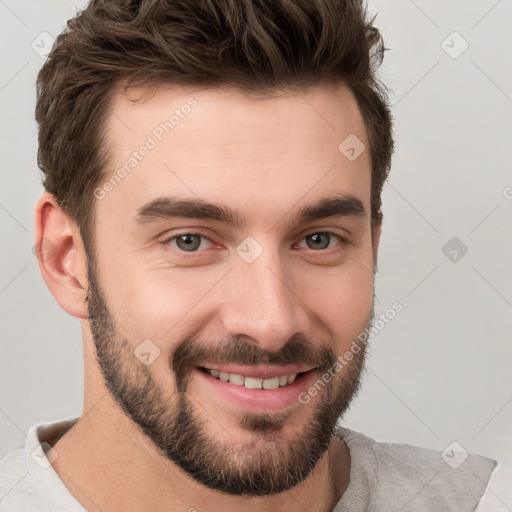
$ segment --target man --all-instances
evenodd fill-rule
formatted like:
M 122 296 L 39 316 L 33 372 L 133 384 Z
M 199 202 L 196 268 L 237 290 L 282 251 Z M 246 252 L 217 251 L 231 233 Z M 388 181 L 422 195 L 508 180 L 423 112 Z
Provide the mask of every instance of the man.
M 38 257 L 42 276 L 61 308 L 82 321 L 85 374 L 84 410 L 81 416 L 32 427 L 25 448 L 11 453 L 0 463 L 0 510 L 179 511 L 301 511 L 475 511 L 496 462 L 473 454 L 455 470 L 435 452 L 411 446 L 380 443 L 338 424 L 358 390 L 374 308 L 374 279 L 382 225 L 381 192 L 389 171 L 393 145 L 389 107 L 374 73 L 383 55 L 382 41 L 360 1 L 323 0 L 155 1 L 97 0 L 71 21 L 56 43 L 38 78 L 39 161 L 46 191 L 37 202 L 35 216 Z

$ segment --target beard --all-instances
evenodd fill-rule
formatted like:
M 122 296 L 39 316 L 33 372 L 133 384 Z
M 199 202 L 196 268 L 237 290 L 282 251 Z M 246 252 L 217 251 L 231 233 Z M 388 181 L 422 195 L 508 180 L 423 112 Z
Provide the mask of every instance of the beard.
M 197 400 L 189 391 L 190 378 L 194 369 L 202 362 L 228 363 L 244 365 L 254 365 L 264 363 L 279 365 L 302 364 L 319 368 L 322 373 L 334 366 L 338 356 L 332 346 L 313 343 L 301 333 L 297 333 L 277 352 L 266 351 L 238 337 L 230 337 L 221 343 L 215 343 L 194 337 L 184 340 L 170 357 L 168 372 L 174 377 L 176 387 L 170 398 L 166 398 L 150 370 L 133 355 L 137 341 L 119 333 L 99 283 L 95 258 L 88 255 L 88 283 L 87 298 L 90 326 L 95 346 L 97 360 L 107 389 L 128 418 L 140 429 L 160 454 L 207 488 L 233 495 L 262 496 L 277 494 L 292 488 L 305 480 L 328 449 L 337 424 L 360 389 L 360 378 L 364 365 L 366 343 L 359 343 L 360 350 L 327 384 L 323 383 L 323 390 L 307 405 L 297 405 L 283 412 L 259 414 L 240 412 L 240 428 L 251 435 L 251 442 L 236 442 L 228 431 L 230 439 L 224 443 L 218 440 L 208 428 L 203 407 L 196 407 Z M 285 439 L 280 431 L 294 419 L 296 426 L 291 439 Z M 369 328 L 374 320 L 374 304 L 364 327 Z

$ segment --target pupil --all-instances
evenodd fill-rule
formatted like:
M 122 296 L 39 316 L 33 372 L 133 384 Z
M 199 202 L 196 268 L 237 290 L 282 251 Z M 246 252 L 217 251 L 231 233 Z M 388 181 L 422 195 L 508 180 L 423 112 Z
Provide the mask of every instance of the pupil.
M 189 234 L 180 236 L 177 240 L 177 244 L 181 250 L 190 251 L 196 250 L 200 244 L 200 238 L 194 235 L 187 235 Z
M 329 243 L 329 238 L 330 238 L 328 233 L 317 233 L 309 236 L 310 240 L 313 240 L 316 245 L 310 246 L 310 248 L 317 249 L 321 248 L 320 249 L 328 247 Z M 321 243 L 321 237 L 325 238 L 324 239 L 324 243 Z M 320 245 L 317 243 L 320 242 Z

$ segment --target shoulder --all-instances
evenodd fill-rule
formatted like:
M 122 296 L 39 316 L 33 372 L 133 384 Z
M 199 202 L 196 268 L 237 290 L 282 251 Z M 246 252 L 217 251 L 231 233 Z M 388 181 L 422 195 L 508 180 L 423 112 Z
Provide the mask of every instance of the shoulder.
M 49 450 L 60 436 L 76 422 L 78 418 L 72 417 L 34 425 L 28 431 L 24 447 L 8 453 L 0 462 L 0 512 L 46 512 L 53 510 L 83 510 L 71 495 L 52 467 L 52 462 L 58 454 Z
M 25 449 L 18 449 L 9 453 L 0 460 L 0 512 L 22 512 L 26 511 L 37 512 L 47 512 L 47 507 L 39 500 L 39 494 L 28 469 L 25 459 Z
M 488 481 L 497 463 L 492 459 L 454 449 L 441 452 L 411 445 L 382 442 L 378 442 L 365 435 L 339 426 L 337 431 L 349 448 L 354 474 L 359 481 L 363 480 L 371 491 L 370 502 L 375 510 L 387 510 L 391 500 L 394 508 L 403 512 L 434 510 L 439 511 L 470 512 L 474 510 L 485 490 Z

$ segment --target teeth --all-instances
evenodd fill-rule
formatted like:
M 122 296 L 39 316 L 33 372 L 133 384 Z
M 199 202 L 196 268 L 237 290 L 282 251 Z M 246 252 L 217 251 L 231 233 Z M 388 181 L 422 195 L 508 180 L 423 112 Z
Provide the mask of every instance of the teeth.
M 224 382 L 228 382 L 235 385 L 244 386 L 249 389 L 265 389 L 269 390 L 276 389 L 292 384 L 296 380 L 297 374 L 283 375 L 283 376 L 266 379 L 248 377 L 238 374 L 234 374 L 207 369 L 207 372 L 214 377 Z
M 236 385 L 243 386 L 244 384 L 244 378 L 242 375 L 236 374 L 229 374 L 229 382 Z
M 276 378 L 266 379 L 263 382 L 263 389 L 278 389 L 280 385 L 279 382 L 279 377 L 274 377 Z
M 262 389 L 263 379 L 253 378 L 249 377 L 245 377 L 245 379 L 244 384 L 246 388 L 251 389 Z

